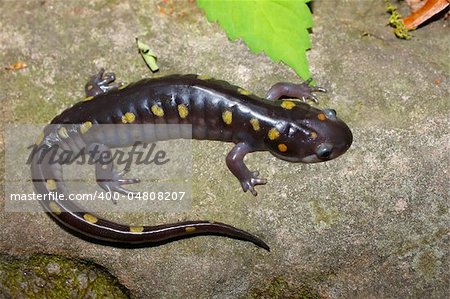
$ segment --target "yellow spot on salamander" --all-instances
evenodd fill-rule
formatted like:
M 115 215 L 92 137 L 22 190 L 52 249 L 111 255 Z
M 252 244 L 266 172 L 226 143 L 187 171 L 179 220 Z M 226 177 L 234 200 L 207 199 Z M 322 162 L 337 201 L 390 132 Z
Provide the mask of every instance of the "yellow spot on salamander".
M 44 133 L 42 132 L 41 132 L 35 142 L 36 145 L 38 145 L 43 141 L 44 137 Z
M 318 135 L 317 134 L 317 133 L 313 131 L 310 133 L 310 137 L 313 139 L 316 139 Z
M 136 117 L 134 116 L 136 115 L 130 112 L 125 113 L 122 117 L 122 122 L 125 123 L 132 123 L 134 122 Z
M 278 130 L 275 128 L 273 128 L 269 130 L 268 135 L 268 136 L 270 140 L 274 140 L 278 138 L 279 138 L 280 134 Z
M 130 83 L 126 83 L 118 87 L 119 90 L 121 90 L 127 87 Z
M 57 186 L 56 185 L 56 181 L 52 179 L 50 179 L 46 181 L 47 185 L 47 189 L 51 191 L 56 190 Z
M 232 112 L 227 110 L 222 113 L 222 118 L 225 124 L 230 125 L 232 122 Z
M 88 85 L 86 89 L 89 91 L 93 89 L 93 85 Z
M 198 79 L 203 80 L 208 80 L 212 79 L 212 77 L 208 75 L 202 74 L 201 74 L 197 76 Z
M 161 117 L 165 116 L 164 115 L 164 111 L 162 107 L 161 109 L 161 107 L 157 105 L 153 105 L 151 108 L 152 113 L 156 116 Z
M 196 228 L 194 227 L 186 227 L 185 230 L 187 233 L 192 233 L 196 231 Z
M 326 118 L 325 114 L 321 113 L 320 112 L 317 116 L 320 121 L 324 121 Z
M 287 146 L 284 144 L 279 144 L 278 147 L 279 151 L 282 152 L 286 152 L 287 150 Z
M 130 232 L 139 233 L 143 232 L 144 228 L 143 226 L 130 226 L 129 228 Z
M 90 223 L 94 224 L 98 221 L 97 217 L 94 216 L 90 214 L 87 213 L 83 215 L 83 218 Z
M 249 95 L 253 94 L 249 91 L 239 87 L 237 90 L 238 92 L 239 93 L 243 95 Z
M 95 96 L 90 96 L 85 98 L 81 101 L 89 101 L 93 99 L 94 97 Z
M 282 101 L 281 106 L 281 107 L 285 109 L 290 110 L 297 105 L 294 102 L 290 101 Z
M 260 125 L 259 120 L 255 118 L 251 118 L 250 121 L 250 123 L 255 131 L 259 131 L 260 129 Z
M 179 116 L 183 119 L 187 117 L 189 113 L 188 108 L 183 104 L 179 104 L 177 107 Z
M 52 201 L 49 203 L 49 207 L 51 211 L 52 212 L 57 215 L 60 215 L 61 214 L 61 210 L 59 206 L 53 201 Z
M 84 122 L 80 127 L 80 131 L 83 135 L 84 134 L 92 127 L 92 122 L 88 121 L 86 122 Z
M 62 127 L 58 129 L 58 134 L 61 138 L 65 139 L 69 137 L 67 130 L 65 127 Z

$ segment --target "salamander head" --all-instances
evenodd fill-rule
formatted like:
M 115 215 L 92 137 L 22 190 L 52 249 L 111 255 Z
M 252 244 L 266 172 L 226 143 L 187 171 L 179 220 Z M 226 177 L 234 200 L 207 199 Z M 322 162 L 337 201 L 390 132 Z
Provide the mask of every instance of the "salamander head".
M 331 109 L 318 110 L 312 107 L 306 114 L 304 110 L 296 119 L 294 114 L 292 118 L 300 121 L 293 121 L 282 126 L 278 129 L 273 127 L 269 132 L 265 143 L 270 152 L 278 158 L 291 162 L 313 163 L 327 161 L 335 158 L 345 153 L 352 143 L 353 137 L 349 127 L 341 120 L 336 116 L 336 112 Z

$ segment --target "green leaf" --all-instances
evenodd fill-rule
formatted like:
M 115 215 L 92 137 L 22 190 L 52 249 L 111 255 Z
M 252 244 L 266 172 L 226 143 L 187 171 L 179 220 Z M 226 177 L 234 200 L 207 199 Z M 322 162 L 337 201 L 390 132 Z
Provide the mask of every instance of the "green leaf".
M 299 76 L 306 80 L 310 77 L 306 52 L 311 46 L 308 29 L 313 25 L 311 13 L 306 3 L 311 0 L 244 0 L 238 1 L 216 0 L 197 0 L 198 6 L 204 10 L 209 21 L 217 21 L 227 34 L 231 41 L 241 37 L 254 53 L 258 53 L 262 51 L 273 60 L 277 62 L 282 61 L 294 69 Z
M 136 41 L 139 52 L 143 58 L 145 62 L 152 72 L 155 72 L 159 70 L 159 68 L 157 64 L 157 58 L 155 54 L 153 52 L 148 45 L 142 42 L 137 38 L 136 37 Z

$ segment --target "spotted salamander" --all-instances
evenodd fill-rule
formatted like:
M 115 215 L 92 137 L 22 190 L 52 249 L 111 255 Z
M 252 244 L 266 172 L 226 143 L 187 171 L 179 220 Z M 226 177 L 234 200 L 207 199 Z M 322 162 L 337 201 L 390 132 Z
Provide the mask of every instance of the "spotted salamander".
M 63 180 L 62 165 L 48 163 L 47 154 L 54 147 L 61 146 L 76 151 L 78 147 L 99 144 L 104 152 L 124 144 L 106 132 L 88 135 L 95 124 L 192 124 L 192 139 L 231 142 L 235 145 L 226 157 L 226 165 L 239 181 L 244 191 L 257 195 L 255 186 L 266 184 L 266 179 L 260 178 L 258 172 L 249 170 L 243 160 L 248 153 L 259 151 L 268 151 L 276 157 L 291 162 L 311 163 L 331 160 L 343 154 L 352 144 L 352 133 L 346 124 L 338 118 L 332 109 L 319 110 L 307 104 L 306 99 L 318 100 L 313 92 L 326 90 L 309 86 L 308 81 L 301 84 L 277 83 L 268 92 L 265 99 L 258 97 L 246 90 L 206 76 L 188 75 L 176 75 L 142 80 L 128 85 L 115 83 L 115 75 L 102 70 L 91 78 L 85 88 L 87 99 L 64 111 L 51 122 L 52 126 L 47 126 L 36 144 L 31 163 L 32 181 L 37 192 L 44 195 L 53 192 L 68 194 Z M 269 251 L 269 246 L 256 236 L 244 231 L 223 223 L 206 221 L 191 221 L 153 226 L 129 226 L 108 221 L 86 211 L 81 211 L 72 201 L 49 200 L 40 201 L 48 213 L 70 230 L 95 240 L 113 244 L 151 245 L 187 237 L 206 234 L 219 235 L 249 241 Z M 124 193 L 132 192 L 122 186 L 139 180 L 123 178 L 126 171 L 116 172 L 111 162 L 106 168 L 98 163 L 94 166 L 99 184 L 105 190 Z M 98 180 L 106 176 L 109 180 Z

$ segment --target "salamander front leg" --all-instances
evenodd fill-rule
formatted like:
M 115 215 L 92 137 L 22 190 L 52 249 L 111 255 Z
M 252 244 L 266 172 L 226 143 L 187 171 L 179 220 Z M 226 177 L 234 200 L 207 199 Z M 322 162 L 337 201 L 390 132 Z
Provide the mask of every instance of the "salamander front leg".
M 276 100 L 282 97 L 297 98 L 305 102 L 306 100 L 310 99 L 317 103 L 319 102 L 314 92 L 326 92 L 326 89 L 321 87 L 312 87 L 309 85 L 313 79 L 310 79 L 300 84 L 298 84 L 283 82 L 277 83 L 270 88 L 265 97 L 270 100 Z
M 252 172 L 248 169 L 243 160 L 246 154 L 252 152 L 251 147 L 245 143 L 242 142 L 235 145 L 233 149 L 229 152 L 226 158 L 226 164 L 230 170 L 240 182 L 245 193 L 248 189 L 254 196 L 258 195 L 254 187 L 257 185 L 263 185 L 267 183 L 267 180 L 262 178 L 258 178 L 259 172 L 257 171 Z
M 88 81 L 85 86 L 85 92 L 87 97 L 94 96 L 107 92 L 111 90 L 116 89 L 125 84 L 123 83 L 114 83 L 116 78 L 115 74 L 111 72 L 105 73 L 104 68 L 101 68 L 99 72 L 91 77 Z
M 95 168 L 96 180 L 99 186 L 103 189 L 108 192 L 116 192 L 127 195 L 136 193 L 133 191 L 125 189 L 122 185 L 139 183 L 141 181 L 138 179 L 125 179 L 124 175 L 129 172 L 130 169 L 126 166 L 124 170 L 120 172 L 114 171 L 114 165 L 112 157 L 112 153 L 108 147 L 102 144 L 94 144 L 90 146 L 89 151 L 91 155 L 95 162 Z

